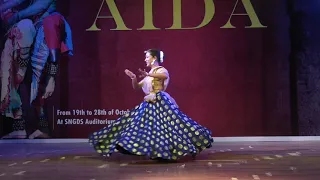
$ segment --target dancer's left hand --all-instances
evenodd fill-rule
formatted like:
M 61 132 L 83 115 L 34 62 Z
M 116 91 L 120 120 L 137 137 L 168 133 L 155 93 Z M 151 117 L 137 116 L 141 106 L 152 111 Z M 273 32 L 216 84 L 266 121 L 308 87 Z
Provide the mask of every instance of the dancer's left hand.
M 141 70 L 140 68 L 138 69 L 141 74 L 138 76 L 141 78 L 143 78 L 149 75 L 145 70 Z
M 42 97 L 43 99 L 50 98 L 48 97 L 52 96 L 53 93 L 55 88 L 55 79 L 53 77 L 49 77 L 51 78 L 48 80 L 47 86 L 46 86 L 44 95 Z

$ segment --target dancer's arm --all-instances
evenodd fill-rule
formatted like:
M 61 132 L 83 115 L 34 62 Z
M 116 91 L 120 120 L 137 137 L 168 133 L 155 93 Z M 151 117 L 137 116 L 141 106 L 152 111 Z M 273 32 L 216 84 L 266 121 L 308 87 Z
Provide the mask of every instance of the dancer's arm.
M 146 75 L 154 78 L 163 79 L 167 79 L 168 77 L 166 73 L 149 73 Z
M 139 82 L 138 82 L 136 77 L 135 77 L 133 78 L 132 79 L 132 85 L 133 89 L 140 89 L 141 88 L 143 84 L 143 80 Z
M 132 81 L 132 85 L 133 89 L 138 89 L 142 87 L 142 82 L 144 81 L 141 81 L 138 83 L 136 76 L 134 73 L 127 69 L 125 71 L 126 75 L 130 77 Z
M 162 69 L 161 67 L 158 71 L 157 69 L 156 72 L 152 73 L 148 73 L 144 70 L 139 69 L 140 73 L 141 73 L 141 77 L 145 77 L 147 76 L 155 78 L 162 79 L 164 80 L 168 78 L 169 75 L 167 70 L 166 69 L 162 67 Z

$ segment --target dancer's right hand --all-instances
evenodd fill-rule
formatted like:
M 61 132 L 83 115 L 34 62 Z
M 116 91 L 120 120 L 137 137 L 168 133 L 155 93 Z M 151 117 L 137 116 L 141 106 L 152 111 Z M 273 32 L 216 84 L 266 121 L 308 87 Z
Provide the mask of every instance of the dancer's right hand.
M 127 68 L 124 72 L 132 79 L 135 79 L 136 77 L 136 75 L 132 72 L 129 70 Z

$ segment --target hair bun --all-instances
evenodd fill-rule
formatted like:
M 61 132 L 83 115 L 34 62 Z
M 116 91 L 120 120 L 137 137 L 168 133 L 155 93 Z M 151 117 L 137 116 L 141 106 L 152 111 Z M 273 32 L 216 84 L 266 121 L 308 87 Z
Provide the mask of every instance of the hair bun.
M 164 55 L 163 51 L 160 51 L 160 61 L 162 64 L 164 59 Z

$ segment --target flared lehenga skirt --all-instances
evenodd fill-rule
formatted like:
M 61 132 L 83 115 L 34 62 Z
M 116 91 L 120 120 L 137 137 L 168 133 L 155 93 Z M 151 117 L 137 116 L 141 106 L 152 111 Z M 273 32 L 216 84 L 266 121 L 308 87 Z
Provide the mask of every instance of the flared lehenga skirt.
M 148 156 L 153 159 L 177 160 L 189 154 L 195 155 L 199 153 L 203 150 L 212 146 L 213 140 L 211 135 L 211 131 L 196 122 L 180 111 L 178 107 L 167 96 L 165 92 L 157 92 L 155 101 L 151 102 L 144 101 L 126 114 L 115 121 L 111 125 L 91 134 L 89 137 L 89 142 L 99 154 L 108 156 L 117 151 L 128 154 L 144 156 Z

